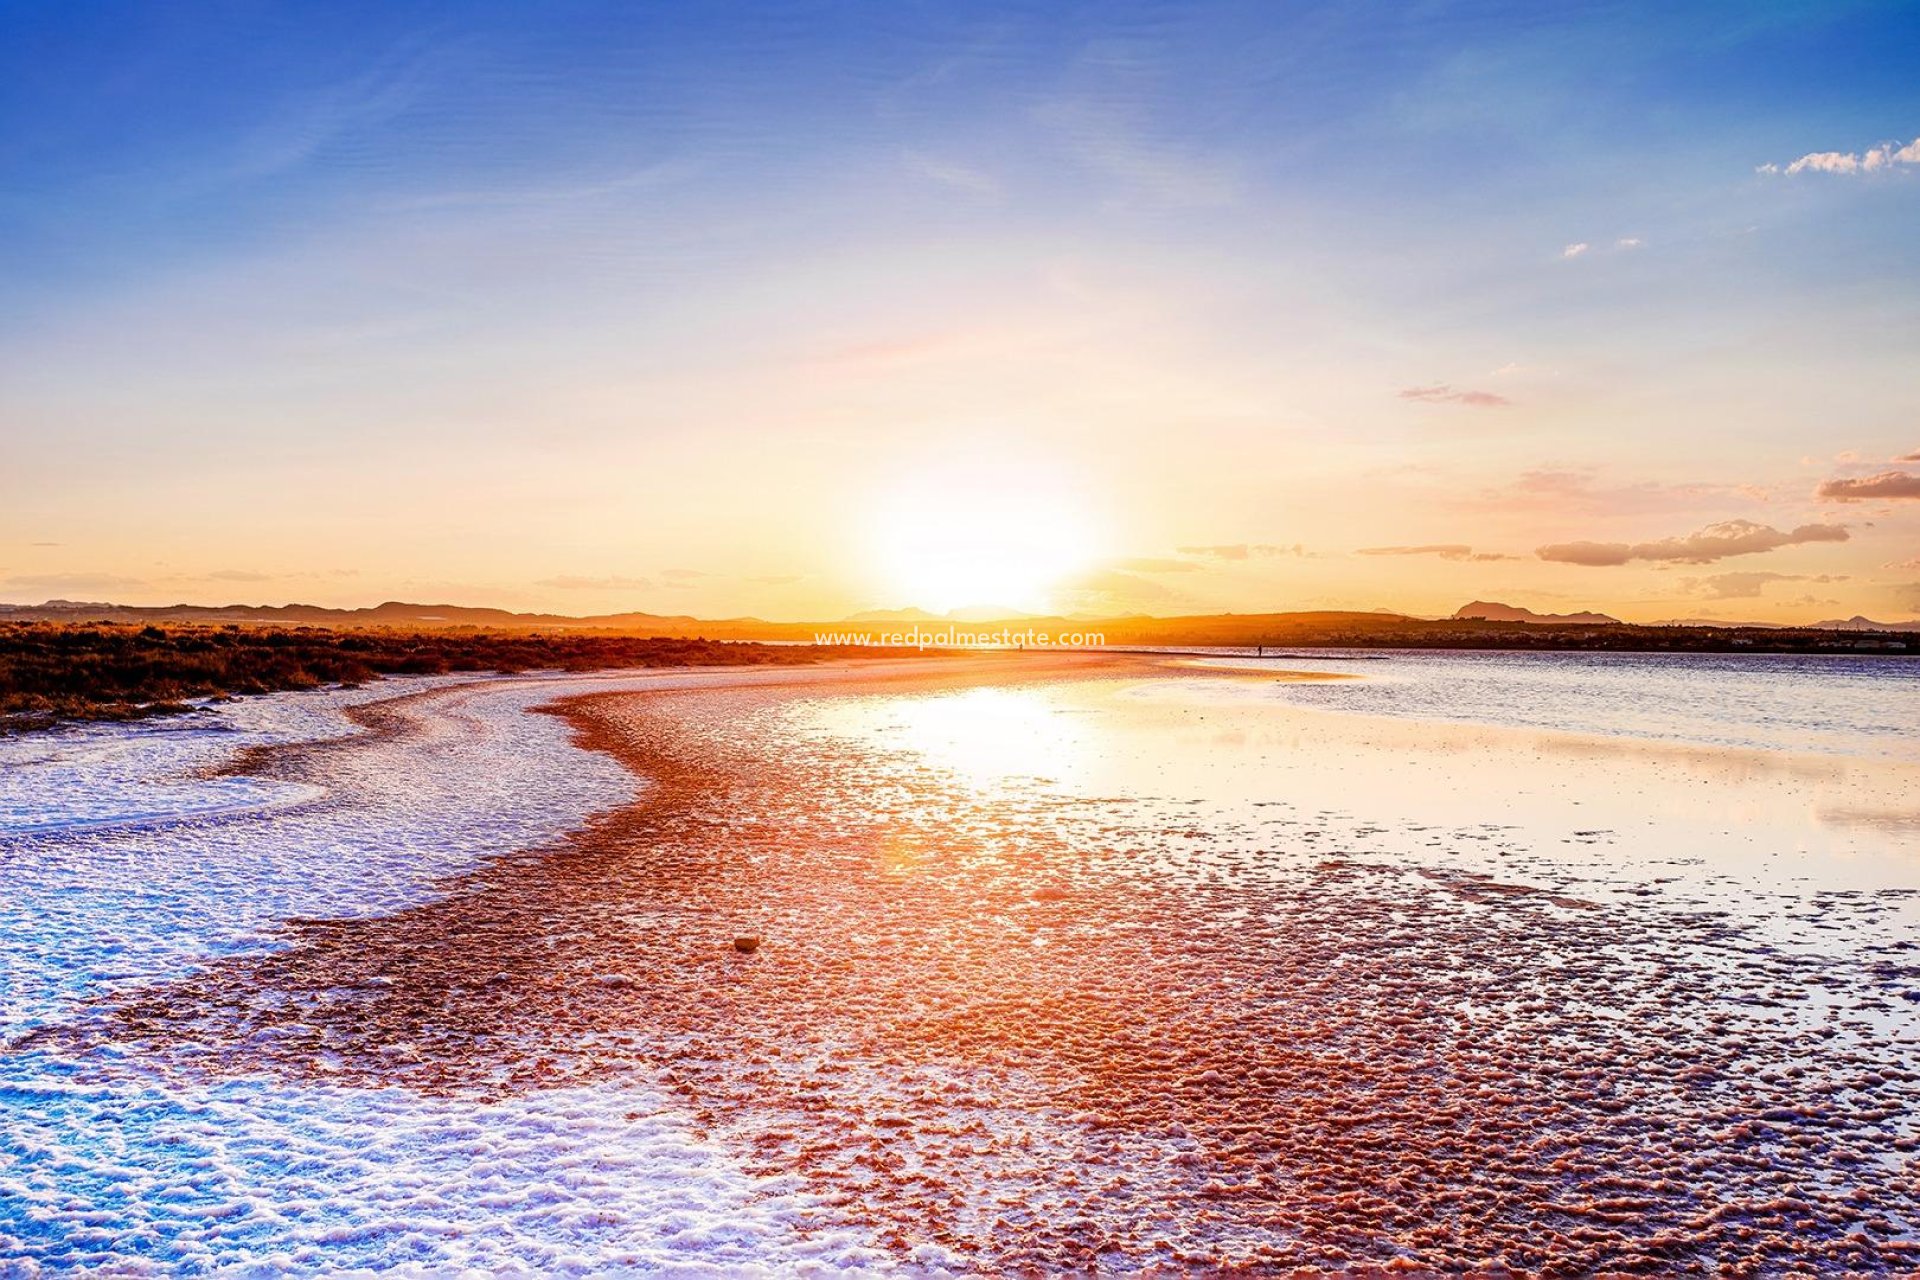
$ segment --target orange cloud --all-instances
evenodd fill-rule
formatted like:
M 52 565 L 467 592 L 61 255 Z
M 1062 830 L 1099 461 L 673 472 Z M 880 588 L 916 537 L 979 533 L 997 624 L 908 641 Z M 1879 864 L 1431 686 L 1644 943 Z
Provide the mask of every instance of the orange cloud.
M 1407 388 L 1398 393 L 1399 398 L 1430 403 L 1456 403 L 1473 407 L 1491 408 L 1509 406 L 1512 402 L 1507 398 L 1498 394 L 1480 390 L 1457 390 L 1446 384 L 1437 384 L 1432 386 Z
M 1822 483 L 1816 492 L 1817 497 L 1833 501 L 1848 502 L 1879 498 L 1890 499 L 1920 499 L 1920 477 L 1901 470 L 1889 470 L 1858 479 L 1836 478 Z
M 1732 520 L 1712 524 L 1689 536 L 1635 544 L 1581 541 L 1543 546 L 1535 551 L 1541 560 L 1595 567 L 1619 566 L 1636 560 L 1690 564 L 1708 564 L 1727 557 L 1764 553 L 1785 546 L 1817 542 L 1846 542 L 1850 537 L 1844 525 L 1806 524 L 1787 532 L 1746 520 Z
M 1542 467 L 1524 471 L 1512 483 L 1460 495 L 1461 502 L 1483 512 L 1489 505 L 1507 511 L 1539 510 L 1561 514 L 1579 512 L 1612 515 L 1640 512 L 1683 512 L 1704 507 L 1723 507 L 1730 493 L 1751 499 L 1764 496 L 1742 486 L 1697 482 L 1674 484 L 1646 481 L 1623 484 L 1605 484 L 1596 472 L 1585 469 L 1559 469 Z
M 1683 588 L 1716 599 L 1746 599 L 1762 597 L 1765 585 L 1775 582 L 1809 582 L 1825 584 L 1848 581 L 1848 575 L 1821 575 L 1813 576 L 1761 571 L 1757 572 L 1733 572 L 1683 580 Z
M 1499 553 L 1476 553 L 1469 544 L 1430 544 L 1413 546 L 1390 546 L 1358 549 L 1357 554 L 1369 556 L 1398 556 L 1433 555 L 1444 560 L 1485 562 L 1520 558 Z
M 1308 554 L 1302 544 L 1281 545 L 1271 544 L 1250 544 L 1243 543 L 1203 546 L 1183 546 L 1175 548 L 1180 555 L 1235 561 L 1243 561 L 1253 557 L 1267 557 L 1281 555 L 1304 557 Z

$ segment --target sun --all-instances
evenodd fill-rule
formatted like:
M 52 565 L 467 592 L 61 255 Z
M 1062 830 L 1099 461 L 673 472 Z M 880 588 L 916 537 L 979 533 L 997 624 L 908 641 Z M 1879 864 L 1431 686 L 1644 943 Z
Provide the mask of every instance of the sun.
M 1048 482 L 1044 476 L 1009 467 L 962 469 L 943 467 L 899 483 L 878 503 L 870 539 L 884 585 L 899 601 L 938 613 L 989 605 L 1034 613 L 1054 609 L 1056 589 L 1090 563 L 1094 543 L 1090 523 L 1070 488 Z

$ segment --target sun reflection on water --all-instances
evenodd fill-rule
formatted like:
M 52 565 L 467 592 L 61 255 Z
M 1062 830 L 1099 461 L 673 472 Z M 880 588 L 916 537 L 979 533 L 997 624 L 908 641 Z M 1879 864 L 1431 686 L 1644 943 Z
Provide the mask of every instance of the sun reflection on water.
M 1022 777 L 1063 784 L 1075 781 L 1086 771 L 1094 735 L 1084 715 L 1048 696 L 1046 689 L 981 687 L 920 697 L 840 700 L 818 707 L 813 723 L 831 734 L 870 736 L 911 752 L 934 767 L 947 770 L 975 790 L 990 790 Z

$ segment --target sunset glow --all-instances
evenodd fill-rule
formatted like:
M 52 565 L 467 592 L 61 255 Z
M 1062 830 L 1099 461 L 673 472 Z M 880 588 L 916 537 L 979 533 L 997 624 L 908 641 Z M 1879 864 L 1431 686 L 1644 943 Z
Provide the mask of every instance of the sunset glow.
M 1074 509 L 1070 495 L 1018 472 L 942 471 L 910 479 L 876 505 L 876 518 L 868 533 L 871 550 L 892 599 L 933 612 L 967 609 L 1047 611 L 1057 604 L 1057 590 L 1071 574 L 1090 568 L 1094 547 L 1092 530 L 1084 514 Z
M 0 61 L 23 144 L 7 154 L 0 254 L 13 285 L 0 332 L 0 600 L 370 605 L 389 598 L 543 611 L 828 621 L 871 610 L 974 606 L 1101 615 L 1384 609 L 1441 616 L 1476 598 L 1646 622 L 1691 618 L 1778 623 L 1920 615 L 1920 310 L 1918 38 L 1906 5 L 1278 6 L 1231 2 L 1190 7 L 961 4 L 865 18 L 590 4 L 563 24 L 512 6 L 445 14 L 414 4 L 203 19 L 170 4 L 128 11 L 114 43 L 70 5 L 16 12 Z M 1020 473 L 1037 456 L 1074 480 L 1063 510 Z M 948 489 L 942 467 L 958 454 L 983 469 Z M 1757 535 L 1723 546 L 1702 534 L 1731 526 Z

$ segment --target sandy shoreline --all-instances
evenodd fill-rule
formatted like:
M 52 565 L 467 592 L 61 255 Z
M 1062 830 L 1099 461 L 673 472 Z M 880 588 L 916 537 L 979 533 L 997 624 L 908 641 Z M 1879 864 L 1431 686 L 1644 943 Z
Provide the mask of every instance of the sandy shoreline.
M 1188 809 L 1061 795 L 1040 784 L 980 788 L 884 743 L 817 734 L 791 716 L 794 699 L 915 695 L 1016 682 L 1141 674 L 1141 663 L 1074 657 L 842 672 L 812 669 L 665 680 L 647 691 L 577 695 L 559 707 L 587 748 L 610 754 L 648 784 L 642 797 L 549 848 L 519 851 L 451 881 L 433 902 L 379 918 L 291 922 L 285 951 L 216 961 L 196 977 L 113 1002 L 98 1019 L 50 1034 L 79 1054 L 104 1040 L 174 1072 L 405 1089 L 475 1102 L 630 1079 L 666 1089 L 757 1178 L 806 1187 L 821 1230 L 857 1228 L 901 1263 L 987 1268 L 1382 1267 L 1736 1271 L 1793 1265 L 1906 1269 L 1916 1264 L 1911 1148 L 1895 1149 L 1890 1122 L 1913 1104 L 1917 1077 L 1893 1045 L 1849 1042 L 1773 1014 L 1782 989 L 1840 983 L 1839 969 L 1761 948 L 1735 921 L 1604 905 L 1456 868 L 1278 847 L 1248 861 Z M 763 939 L 752 956 L 729 945 L 740 934 Z

